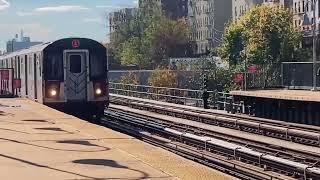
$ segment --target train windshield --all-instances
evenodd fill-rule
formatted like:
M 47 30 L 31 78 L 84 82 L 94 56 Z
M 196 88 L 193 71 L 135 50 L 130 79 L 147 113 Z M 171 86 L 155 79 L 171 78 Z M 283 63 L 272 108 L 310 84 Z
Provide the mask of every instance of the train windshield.
M 45 62 L 45 79 L 48 80 L 63 80 L 63 58 L 62 54 L 56 53 L 48 53 L 48 54 L 45 59 L 44 64 Z
M 105 78 L 107 73 L 106 65 L 106 61 L 104 57 L 103 56 L 99 56 L 99 54 L 91 54 L 90 59 L 90 78 L 93 79 L 98 79 Z

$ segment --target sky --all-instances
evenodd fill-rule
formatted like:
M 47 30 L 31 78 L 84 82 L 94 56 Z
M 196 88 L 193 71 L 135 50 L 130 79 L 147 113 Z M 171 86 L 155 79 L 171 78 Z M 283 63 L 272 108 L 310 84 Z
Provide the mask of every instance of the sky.
M 24 36 L 30 36 L 32 41 L 42 41 L 46 42 L 68 37 L 82 37 L 91 38 L 101 42 L 107 41 L 108 27 L 107 22 L 107 17 L 108 13 L 126 7 L 137 7 L 137 0 L 0 0 L 0 50 L 5 50 L 5 43 L 10 39 L 14 38 L 15 34 L 19 34 L 22 28 L 24 32 Z

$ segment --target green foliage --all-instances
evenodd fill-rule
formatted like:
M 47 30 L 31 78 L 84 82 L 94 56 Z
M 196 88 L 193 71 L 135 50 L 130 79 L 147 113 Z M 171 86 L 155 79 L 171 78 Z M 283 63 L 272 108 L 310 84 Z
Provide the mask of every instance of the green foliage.
M 234 72 L 233 70 L 228 68 L 229 67 L 221 67 L 217 66 L 218 61 L 214 61 L 204 60 L 196 67 L 201 73 L 201 77 L 202 77 L 206 76 L 208 80 L 208 90 L 212 90 L 213 91 L 217 90 L 222 91 L 229 91 L 238 88 L 236 84 L 233 83 L 233 78 Z M 203 83 L 203 79 L 199 80 Z
M 137 75 L 133 73 L 129 72 L 131 73 L 126 74 L 122 76 L 121 75 L 120 83 L 125 84 L 129 84 L 138 85 L 139 83 L 139 79 Z
M 127 41 L 122 44 L 122 51 L 120 52 L 121 64 L 126 65 L 134 65 L 147 66 L 148 64 L 148 62 L 146 62 L 145 54 L 140 51 L 141 47 L 141 43 L 140 39 L 136 37 L 132 37 Z
M 300 46 L 302 35 L 293 26 L 293 17 L 292 12 L 281 7 L 267 6 L 263 5 L 254 7 L 237 21 L 229 24 L 225 31 L 221 45 L 218 50 L 218 54 L 229 62 L 231 68 L 241 72 L 247 71 L 248 67 L 253 64 L 257 65 L 261 67 L 265 81 L 265 86 L 276 80 L 280 72 L 280 63 L 286 61 L 299 61 L 301 51 Z
M 219 55 L 223 58 L 228 60 L 231 65 L 241 66 L 240 69 L 244 70 L 248 65 L 253 64 L 261 65 L 267 68 L 273 68 L 273 66 L 278 64 L 283 61 L 294 61 L 297 56 L 295 55 L 299 47 L 302 35 L 293 27 L 293 20 L 292 13 L 285 9 L 280 7 L 266 6 L 256 6 L 235 22 L 230 24 L 225 30 L 223 38 L 223 42 L 218 50 Z
M 160 66 L 166 66 L 167 62 L 162 60 L 168 57 L 176 55 L 176 52 L 184 52 L 188 41 L 188 25 L 183 21 L 174 21 L 165 17 L 158 6 L 152 1 L 148 1 L 141 5 L 145 8 L 140 8 L 138 13 L 132 20 L 122 24 L 115 32 L 116 37 L 112 43 L 113 52 L 123 65 L 137 65 L 141 68 Z
M 153 56 L 154 63 L 157 65 L 163 66 L 167 66 L 168 62 L 162 60 L 170 58 L 171 57 L 183 56 L 187 46 L 189 40 L 188 35 L 189 37 L 189 32 L 188 25 L 185 21 L 181 20 L 175 21 L 176 20 L 171 20 L 167 18 L 164 18 L 160 19 L 159 23 L 156 27 L 156 28 L 152 33 L 151 31 L 152 46 L 151 48 Z
M 163 87 L 176 88 L 178 85 L 178 80 L 176 72 L 171 71 L 167 69 L 162 69 L 158 68 L 155 70 L 154 71 L 149 79 L 149 84 L 152 86 L 159 87 Z

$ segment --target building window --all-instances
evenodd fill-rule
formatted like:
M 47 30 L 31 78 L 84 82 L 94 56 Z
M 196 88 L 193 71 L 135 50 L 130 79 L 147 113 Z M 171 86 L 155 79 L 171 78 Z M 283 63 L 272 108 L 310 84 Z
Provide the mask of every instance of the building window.
M 235 17 L 237 17 L 237 8 L 235 7 L 234 13 L 235 11 Z

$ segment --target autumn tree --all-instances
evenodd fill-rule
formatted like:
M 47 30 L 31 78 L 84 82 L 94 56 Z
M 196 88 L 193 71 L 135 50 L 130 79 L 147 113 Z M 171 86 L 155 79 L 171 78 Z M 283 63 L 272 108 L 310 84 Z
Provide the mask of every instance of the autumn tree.
M 301 35 L 293 26 L 293 17 L 292 12 L 284 8 L 264 5 L 260 6 L 257 6 L 252 9 L 235 22 L 229 24 L 225 30 L 222 42 L 218 50 L 219 55 L 224 59 L 228 61 L 232 68 L 235 68 L 241 71 L 245 71 L 249 65 L 253 64 L 260 65 L 264 70 L 267 79 L 273 76 L 277 76 L 273 72 L 273 70 L 279 67 L 281 62 L 286 61 L 296 61 L 299 53 L 299 45 L 301 41 Z
M 122 75 L 120 79 L 120 83 L 125 84 L 131 84 L 136 85 L 140 84 L 139 82 L 139 78 L 137 74 L 130 72 L 127 74 Z
M 165 69 L 157 68 L 157 70 L 156 68 L 150 77 L 149 80 L 149 84 L 152 86 L 159 87 L 163 87 L 176 88 L 178 85 L 178 80 L 176 72 Z

